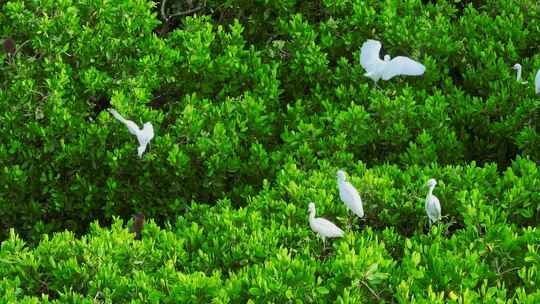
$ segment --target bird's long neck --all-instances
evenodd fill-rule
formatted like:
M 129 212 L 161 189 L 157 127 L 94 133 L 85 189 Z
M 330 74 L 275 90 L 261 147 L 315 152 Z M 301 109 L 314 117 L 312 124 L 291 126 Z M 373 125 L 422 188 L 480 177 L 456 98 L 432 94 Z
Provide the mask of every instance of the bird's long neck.
M 521 77 L 522 69 L 519 65 L 517 68 L 517 81 L 521 81 Z
M 309 214 L 309 219 L 310 221 L 314 219 L 315 217 L 315 211 L 314 209 L 310 211 Z
M 435 186 L 430 186 L 429 189 L 428 193 L 426 198 L 428 198 L 432 196 L 432 192 L 433 192 Z

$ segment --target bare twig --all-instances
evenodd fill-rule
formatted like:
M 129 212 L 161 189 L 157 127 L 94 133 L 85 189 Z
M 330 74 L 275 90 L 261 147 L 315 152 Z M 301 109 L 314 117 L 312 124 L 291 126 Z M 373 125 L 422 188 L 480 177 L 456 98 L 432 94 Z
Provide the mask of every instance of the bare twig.
M 505 274 L 513 271 L 521 269 L 518 267 L 514 267 L 512 268 L 511 268 L 502 272 L 500 272 L 499 271 L 498 276 L 501 276 Z
M 168 22 L 168 18 L 165 12 L 165 8 L 166 2 L 168 0 L 162 0 L 160 11 L 163 19 L 164 19 L 165 22 Z
M 19 50 L 26 44 L 31 40 L 27 40 L 25 41 L 17 48 L 16 49 L 13 55 L 13 57 L 15 57 Z
M 183 16 L 191 14 L 199 11 L 205 8 L 206 6 L 206 0 L 204 0 L 203 3 L 195 8 L 187 10 L 188 11 L 182 11 L 172 14 L 166 18 L 176 17 L 179 16 Z
M 364 286 L 368 288 L 368 289 L 373 295 L 378 300 L 376 301 L 380 301 L 380 298 L 378 294 L 363 280 L 360 280 L 360 281 Z

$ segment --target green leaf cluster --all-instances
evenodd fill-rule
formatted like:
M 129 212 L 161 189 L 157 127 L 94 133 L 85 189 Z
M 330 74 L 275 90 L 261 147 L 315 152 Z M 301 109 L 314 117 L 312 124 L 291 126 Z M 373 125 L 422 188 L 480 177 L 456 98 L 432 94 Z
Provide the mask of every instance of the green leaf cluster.
M 537 287 L 540 282 L 539 261 L 540 231 L 528 225 L 526 216 L 516 210 L 526 210 L 527 206 L 516 206 L 515 195 L 523 191 L 522 184 L 539 183 L 540 179 L 523 171 L 536 167 L 532 161 L 521 159 L 499 176 L 494 166 L 481 168 L 476 166 L 414 167 L 403 171 L 393 165 L 367 169 L 362 162 L 350 169 L 352 182 L 364 197 L 367 217 L 366 222 L 354 220 L 339 199 L 333 175 L 336 169 L 323 161 L 319 169 L 306 172 L 291 164 L 279 171 L 274 187 L 266 182 L 259 194 L 251 198 L 247 207 L 235 208 L 229 200 L 221 200 L 214 206 L 193 203 L 173 223 L 161 228 L 152 220 L 144 227 L 142 241 L 136 241 L 120 218 L 109 228 L 93 223 L 89 232 L 80 238 L 68 231 L 44 236 L 36 246 L 29 246 L 12 230 L 0 249 L 0 292 L 3 302 L 38 301 L 90 303 L 96 299 L 103 303 L 133 302 L 186 303 L 214 302 L 219 303 L 259 302 L 294 303 L 428 302 L 432 303 L 502 301 L 513 303 L 534 303 L 540 299 Z M 318 212 L 345 229 L 346 235 L 326 248 L 309 227 L 307 217 L 307 201 L 317 201 Z M 426 192 L 423 182 L 432 175 L 444 181 L 434 191 L 443 204 L 443 224 L 428 229 L 423 207 L 423 198 Z M 534 217 L 538 217 L 540 210 L 536 209 Z
M 0 42 L 11 37 L 16 43 L 16 52 L 0 50 L 0 241 L 0 302 L 162 303 L 326 303 L 397 302 L 403 303 L 540 302 L 539 286 L 540 152 L 540 102 L 530 83 L 540 65 L 540 5 L 534 0 L 439 1 L 409 0 L 347 0 L 167 1 L 168 8 L 207 4 L 197 14 L 163 22 L 158 2 L 139 0 L 16 0 L 0 2 Z M 374 85 L 359 64 L 358 51 L 365 39 L 380 39 L 385 54 L 411 56 L 428 68 L 424 77 L 400 77 Z M 366 221 L 353 220 L 337 195 L 335 172 L 344 168 L 365 202 Z M 325 249 L 308 226 L 306 207 L 313 200 L 320 215 L 329 218 L 348 233 Z M 105 110 L 112 107 L 139 125 L 151 120 L 156 134 L 142 159 L 136 156 L 137 140 Z M 435 177 L 444 217 L 441 224 L 429 230 L 424 209 L 425 181 Z M 124 226 L 134 212 L 142 212 L 151 220 L 138 243 Z M 527 85 L 517 83 L 512 65 L 520 62 Z

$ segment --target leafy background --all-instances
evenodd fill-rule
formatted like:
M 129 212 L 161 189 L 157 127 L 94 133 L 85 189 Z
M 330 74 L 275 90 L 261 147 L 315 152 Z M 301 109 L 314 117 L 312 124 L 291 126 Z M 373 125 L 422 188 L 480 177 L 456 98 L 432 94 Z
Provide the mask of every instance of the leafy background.
M 16 40 L 17 53 L 0 52 L 0 241 L 0 297 L 4 303 L 60 302 L 273 303 L 356 303 L 367 302 L 428 303 L 501 301 L 532 304 L 540 301 L 540 232 L 537 228 L 540 218 L 540 101 L 531 84 L 540 63 L 540 5 L 533 0 L 453 1 L 326 1 L 178 1 L 168 0 L 163 8 L 167 15 L 199 7 L 195 14 L 163 20 L 161 3 L 140 0 L 0 1 L 0 37 Z M 369 38 L 382 41 L 384 54 L 411 56 L 427 65 L 424 77 L 397 78 L 375 87 L 358 62 L 358 49 Z M 111 106 L 139 124 L 151 120 L 157 133 L 142 161 L 137 158 L 135 138 L 105 110 Z M 367 220 L 354 220 L 338 198 L 335 171 L 344 169 L 363 197 Z M 307 202 L 315 201 L 318 213 L 348 231 L 343 239 L 332 241 L 326 250 L 307 224 Z M 435 191 L 442 203 L 443 224 L 429 230 L 424 210 L 425 182 L 432 176 L 440 182 Z M 144 212 L 149 219 L 139 243 L 125 227 L 134 212 Z M 512 65 L 521 62 L 528 85 L 518 84 Z

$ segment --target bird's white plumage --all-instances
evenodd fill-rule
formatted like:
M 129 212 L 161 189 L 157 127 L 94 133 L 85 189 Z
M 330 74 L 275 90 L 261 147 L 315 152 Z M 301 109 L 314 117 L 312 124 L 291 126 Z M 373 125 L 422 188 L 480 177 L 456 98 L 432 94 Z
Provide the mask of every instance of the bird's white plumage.
M 360 55 L 360 63 L 363 68 L 368 72 L 373 71 L 384 65 L 384 61 L 380 59 L 380 50 L 382 46 L 380 42 L 375 40 L 369 39 L 362 45 Z
M 407 57 L 399 56 L 394 58 L 387 63 L 385 68 L 383 71 L 382 80 L 388 80 L 396 76 L 403 75 L 414 76 L 418 76 L 424 74 L 425 70 L 425 66 Z
M 536 71 L 536 77 L 534 79 L 534 91 L 537 93 L 535 94 L 540 94 L 540 71 L 539 69 L 537 73 Z
M 436 180 L 434 179 L 430 179 L 427 184 L 428 184 L 429 189 L 428 193 L 426 197 L 425 205 L 425 209 L 428 216 L 430 225 L 436 222 L 441 219 L 441 208 L 439 200 L 436 196 L 432 194 L 433 190 L 436 185 Z
M 523 84 L 527 84 L 527 82 L 526 81 L 522 81 L 522 66 L 518 63 L 516 63 L 513 67 L 514 70 L 516 70 L 516 81 Z
M 364 214 L 362 201 L 358 192 L 354 186 L 345 180 L 345 172 L 340 169 L 337 173 L 338 180 L 337 181 L 339 192 L 340 198 L 351 211 L 359 217 L 362 218 Z
M 122 116 L 114 109 L 109 109 L 109 111 L 114 117 L 125 125 L 130 133 L 136 136 L 140 147 L 137 148 L 139 158 L 140 156 L 141 158 L 149 143 L 154 136 L 154 130 L 152 124 L 149 122 L 144 123 L 142 130 L 137 125 L 137 124 L 130 120 L 127 120 Z
M 125 125 L 127 125 L 126 126 L 131 134 L 136 135 L 137 135 L 139 131 L 139 126 L 138 128 L 137 124 L 130 120 L 126 120 L 125 118 L 114 109 L 109 109 L 109 111 L 114 117 Z
M 140 132 L 139 136 L 137 136 L 138 141 L 139 143 L 138 152 L 138 156 L 141 157 L 150 141 L 154 136 L 154 130 L 152 125 L 150 122 L 146 122 L 143 127 L 143 128 Z
M 391 60 L 389 55 L 385 55 L 384 60 L 380 60 L 380 55 L 381 43 L 376 40 L 368 39 L 362 46 L 360 52 L 360 64 L 366 71 L 365 76 L 370 78 L 376 82 L 380 79 L 387 80 L 399 75 L 418 76 L 424 74 L 425 70 L 425 66 L 418 62 L 403 56 L 398 56 Z
M 323 241 L 327 238 L 331 238 L 342 237 L 344 234 L 344 232 L 332 222 L 324 218 L 316 218 L 315 216 L 316 214 L 315 205 L 312 201 L 308 206 L 309 214 L 309 221 L 311 229 L 319 234 Z

